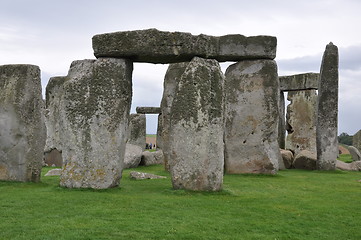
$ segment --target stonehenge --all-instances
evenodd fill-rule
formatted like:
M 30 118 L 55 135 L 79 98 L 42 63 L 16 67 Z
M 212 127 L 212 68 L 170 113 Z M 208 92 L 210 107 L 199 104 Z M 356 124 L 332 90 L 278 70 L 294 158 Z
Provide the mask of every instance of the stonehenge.
M 326 48 L 319 73 L 309 73 L 278 77 L 276 60 L 277 38 L 269 36 L 257 36 L 247 37 L 237 34 L 221 36 L 195 35 L 179 32 L 166 32 L 153 29 L 108 33 L 95 35 L 92 40 L 95 59 L 73 61 L 67 76 L 51 77 L 47 86 L 45 106 L 41 97 L 40 68 L 32 65 L 0 65 L 0 180 L 30 181 L 39 182 L 43 158 L 49 163 L 56 158 L 61 165 L 60 186 L 68 188 L 82 188 L 105 189 L 119 186 L 123 168 L 163 163 L 166 170 L 170 172 L 173 188 L 197 191 L 218 191 L 222 189 L 224 174 L 254 173 L 259 174 L 275 174 L 286 167 L 296 167 L 309 169 L 332 170 L 336 168 L 337 144 L 338 55 L 337 47 L 331 43 Z M 164 90 L 160 107 L 136 107 L 136 114 L 130 114 L 132 95 L 132 74 L 134 62 L 141 62 L 169 64 L 164 80 Z M 157 152 L 144 155 L 146 128 L 145 114 L 158 114 Z M 219 62 L 234 61 L 222 74 Z M 286 111 L 284 95 L 287 91 L 290 103 Z M 356 134 L 354 138 L 355 145 L 359 142 Z M 127 153 L 125 149 L 137 149 Z M 288 133 L 287 139 L 285 135 L 286 128 Z
M 0 68 L 0 180 L 28 182 L 28 181 L 39 182 L 43 159 L 43 153 L 46 137 L 45 121 L 43 113 L 44 104 L 42 99 L 41 92 L 40 70 L 38 66 L 30 65 L 2 65 Z

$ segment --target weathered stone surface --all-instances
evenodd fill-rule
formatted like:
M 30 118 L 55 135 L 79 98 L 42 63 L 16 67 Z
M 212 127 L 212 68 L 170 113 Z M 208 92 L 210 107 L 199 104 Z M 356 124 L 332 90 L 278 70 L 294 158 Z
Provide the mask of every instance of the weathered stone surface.
M 158 150 L 154 152 L 146 151 L 143 152 L 141 162 L 139 165 L 144 165 L 146 166 L 158 164 L 162 164 L 164 163 L 164 159 L 163 152 L 162 150 Z
M 161 108 L 159 107 L 136 107 L 136 112 L 140 114 L 160 114 L 161 112 Z
M 271 60 L 256 60 L 252 61 L 243 61 L 232 65 L 226 70 L 225 91 L 225 160 L 225 169 L 227 173 L 258 173 L 275 174 L 279 168 L 283 168 L 283 162 L 280 153 L 277 139 L 278 135 L 279 107 L 279 86 L 276 63 Z
M 163 152 L 164 158 L 164 162 L 165 170 L 169 171 L 170 169 L 169 165 L 170 153 L 169 137 L 171 127 L 170 124 L 170 118 L 171 118 L 170 114 L 172 105 L 178 84 L 189 63 L 185 62 L 181 63 L 170 64 L 165 75 L 164 81 L 163 94 L 161 102 L 161 112 L 162 112 L 159 116 L 158 120 L 158 124 L 162 124 L 158 134 L 159 138 L 157 141 L 157 146 L 161 148 Z
M 144 149 L 137 145 L 129 144 L 127 142 L 125 150 L 124 163 L 123 168 L 125 169 L 130 168 L 134 168 L 136 167 L 140 164 L 142 156 L 143 150 Z
M 66 80 L 63 85 L 64 93 L 61 100 L 60 113 L 60 125 L 63 130 L 61 136 L 63 151 L 63 172 L 60 179 L 60 185 L 69 188 L 86 188 L 103 189 L 118 186 L 121 178 L 127 133 L 132 93 L 132 84 L 131 79 L 133 66 L 130 61 L 122 59 L 101 58 L 97 60 L 88 60 L 74 61 L 71 66 Z
M 317 104 L 317 95 L 316 90 L 304 90 L 298 91 L 288 92 L 288 96 L 287 98 L 290 103 L 287 107 L 286 123 L 286 127 L 288 134 L 286 140 L 286 148 L 291 150 L 297 155 L 300 151 L 304 150 L 308 150 L 316 153 L 316 128 L 317 110 L 316 112 Z
M 133 171 L 131 172 L 130 173 L 130 178 L 136 180 L 153 179 L 164 179 L 168 177 L 156 175 L 148 173 L 138 172 Z
M 61 174 L 62 169 L 60 168 L 56 168 L 58 169 L 52 169 L 48 171 L 45 175 L 46 176 L 60 176 Z
M 44 162 L 46 165 L 47 166 L 51 166 L 62 167 L 62 153 L 60 152 L 57 149 L 53 149 L 48 152 L 45 152 L 44 155 Z
M 184 189 L 200 191 L 217 191 L 222 188 L 224 159 L 223 150 L 223 87 L 224 77 L 218 62 L 214 60 L 206 60 L 201 58 L 195 57 L 188 64 L 180 79 L 172 105 L 170 116 L 170 134 L 169 138 L 170 146 L 170 157 L 169 162 L 172 179 L 173 189 Z
M 189 33 L 160 31 L 156 29 L 141 30 L 118 32 L 95 35 L 92 40 L 94 53 L 95 57 L 110 57 L 130 59 L 135 62 L 164 63 L 173 63 L 190 61 L 196 56 L 204 58 L 215 59 L 219 61 L 237 61 L 247 59 L 274 59 L 276 55 L 277 38 L 269 36 L 260 36 L 246 37 L 242 35 L 229 35 L 218 37 L 203 35 L 195 36 Z
M 157 128 L 156 141 L 156 149 L 163 149 L 163 134 L 162 136 L 163 132 L 163 117 L 161 113 L 158 116 Z
M 281 149 L 280 151 L 283 161 L 285 168 L 288 169 L 292 168 L 292 164 L 294 160 L 294 156 L 293 152 L 289 150 Z
M 359 150 L 353 146 L 348 146 L 348 149 L 352 157 L 353 161 L 360 161 L 361 159 L 361 155 Z
M 143 149 L 145 149 L 146 143 L 146 116 L 143 114 L 130 114 L 129 120 L 129 124 L 128 137 L 127 143 L 139 146 Z
M 283 91 L 293 91 L 306 90 L 310 90 L 312 89 L 317 90 L 319 86 L 318 87 L 318 83 L 320 75 L 319 73 L 306 73 L 302 74 L 299 74 L 287 76 L 281 76 L 279 77 L 280 85 L 280 90 Z
M 316 170 L 317 154 L 309 151 L 307 150 L 302 150 L 295 156 L 293 164 L 294 168 L 299 169 L 312 170 Z
M 346 163 L 342 161 L 336 160 L 336 168 L 341 170 L 348 171 L 361 171 L 361 161 L 357 161 L 350 163 Z
M 284 93 L 282 92 L 280 92 L 279 112 L 279 116 L 278 131 L 278 136 L 279 148 L 283 149 L 285 148 L 286 136 L 285 111 L 285 104 Z
M 360 152 L 361 150 L 361 130 L 360 130 L 355 134 L 353 136 L 353 143 L 352 145 L 358 149 Z
M 316 135 L 317 143 L 317 168 L 320 170 L 331 170 L 335 169 L 336 160 L 338 155 L 338 134 L 337 136 L 338 120 L 338 65 L 339 61 L 338 54 L 338 48 L 331 43 L 327 45 L 323 56 L 320 73 L 320 78 L 318 92 L 318 107 Z
M 42 98 L 41 91 L 40 70 L 38 66 L 30 65 L 2 65 L 0 68 L 0 180 L 23 181 L 31 181 L 36 182 L 40 181 L 40 177 L 43 160 L 43 152 L 46 138 L 46 134 L 43 111 L 44 105 Z

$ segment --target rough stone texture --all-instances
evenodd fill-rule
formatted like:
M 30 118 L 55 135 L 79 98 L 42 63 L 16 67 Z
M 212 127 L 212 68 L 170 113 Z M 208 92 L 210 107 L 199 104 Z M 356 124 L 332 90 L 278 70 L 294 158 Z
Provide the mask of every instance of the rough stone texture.
M 283 168 L 283 162 L 280 154 L 278 142 L 279 100 L 279 85 L 277 73 L 277 66 L 275 62 L 271 60 L 256 60 L 252 61 L 243 61 L 232 65 L 226 70 L 225 92 L 225 169 L 227 173 L 256 173 L 275 174 L 279 168 Z
M 278 131 L 278 136 L 279 148 L 284 149 L 285 149 L 286 136 L 285 111 L 285 103 L 284 92 L 280 92 L 279 112 L 279 116 Z
M 62 130 L 59 124 L 60 114 L 60 109 L 59 109 L 61 98 L 64 92 L 63 87 L 64 82 L 66 81 L 66 77 L 53 77 L 50 78 L 46 88 L 46 101 L 45 118 L 45 122 L 47 131 L 47 135 L 45 147 L 44 152 L 47 157 L 61 157 L 61 155 L 53 156 L 55 153 L 55 151 L 62 152 L 61 140 L 61 136 Z M 63 164 L 57 164 L 55 165 L 61 167 Z M 49 159 L 50 163 L 53 160 Z M 59 161 L 56 159 L 57 163 Z M 55 150 L 53 154 L 53 150 Z M 47 162 L 47 160 L 44 161 Z
M 196 57 L 188 64 L 180 79 L 172 105 L 170 116 L 170 133 L 169 137 L 170 147 L 170 157 L 169 162 L 172 179 L 173 189 L 185 189 L 199 191 L 217 191 L 222 188 L 224 159 L 223 150 L 223 89 L 224 77 L 218 62 L 214 60 L 207 60 Z
M 319 86 L 318 87 L 318 83 L 320 75 L 319 73 L 303 73 L 305 74 L 301 74 L 286 76 L 281 76 L 279 77 L 280 85 L 280 90 L 283 91 L 288 91 L 309 90 L 313 89 L 317 90 Z
M 51 166 L 62 167 L 62 153 L 60 152 L 56 149 L 53 149 L 49 151 L 44 153 L 44 162 L 46 165 L 47 166 Z
M 317 168 L 320 170 L 334 170 L 338 153 L 338 135 L 337 137 L 338 119 L 338 65 L 339 61 L 338 54 L 338 48 L 331 43 L 327 45 L 323 56 L 320 73 L 320 78 L 318 92 L 318 107 L 316 135 L 317 143 Z
M 276 55 L 277 38 L 269 36 L 260 36 L 246 37 L 242 35 L 229 35 L 218 37 L 203 35 L 195 36 L 189 33 L 160 31 L 156 29 L 141 30 L 118 32 L 95 35 L 92 40 L 95 57 L 110 57 L 130 59 L 135 62 L 164 63 L 173 63 L 190 61 L 196 56 L 204 58 L 215 59 L 219 61 L 237 61 L 247 59 L 274 59 Z
M 316 111 L 317 103 L 317 95 L 316 90 L 304 90 L 298 91 L 288 92 L 288 96 L 287 98 L 290 103 L 287 107 L 286 122 L 286 127 L 288 134 L 286 140 L 286 148 L 291 150 L 297 155 L 300 151 L 304 150 L 308 150 L 316 153 L 316 129 L 317 109 Z
M 143 165 L 147 166 L 157 164 L 162 164 L 164 163 L 164 159 L 163 152 L 162 150 L 158 150 L 154 152 L 146 151 L 143 152 L 141 161 L 139 165 Z
M 145 149 L 146 143 L 146 116 L 143 114 L 130 114 L 129 121 L 128 138 L 127 143 L 139 146 L 143 149 Z
M 154 174 L 138 172 L 133 171 L 131 172 L 130 173 L 130 178 L 136 180 L 153 179 L 163 179 L 168 178 L 164 176 L 154 175 Z
M 361 155 L 359 150 L 353 146 L 348 146 L 348 149 L 352 157 L 353 161 L 360 161 L 361 159 Z
M 302 150 L 295 156 L 293 164 L 294 168 L 299 169 L 312 170 L 316 170 L 317 154 L 309 151 L 307 150 Z
M 103 189 L 118 186 L 121 178 L 127 133 L 132 93 L 132 84 L 131 80 L 133 65 L 129 60 L 119 59 L 102 58 L 97 60 L 88 60 L 74 61 L 71 66 L 66 80 L 63 87 L 64 91 L 61 102 L 60 111 L 60 125 L 63 130 L 61 136 L 63 151 L 63 172 L 60 179 L 60 185 L 69 188 L 86 188 Z
M 280 151 L 284 164 L 285 168 L 288 169 L 292 168 L 292 164 L 294 160 L 294 155 L 292 151 L 288 150 L 281 149 Z
M 168 171 L 170 170 L 169 162 L 170 156 L 170 152 L 169 137 L 171 127 L 170 126 L 170 114 L 173 101 L 176 93 L 176 89 L 179 83 L 181 77 L 189 63 L 185 62 L 181 63 L 170 64 L 165 75 L 164 81 L 163 94 L 161 102 L 161 114 L 159 115 L 158 122 L 162 127 L 158 127 L 159 131 L 157 135 L 157 146 L 161 148 L 163 152 L 164 158 L 164 162 L 165 170 Z
M 159 149 L 163 149 L 163 119 L 162 113 L 161 112 L 158 116 L 157 128 L 156 143 L 156 147 L 157 151 Z
M 361 161 L 357 161 L 350 163 L 346 163 L 342 161 L 336 160 L 336 168 L 341 170 L 350 171 L 361 171 Z
M 60 168 L 56 168 L 58 169 L 52 169 L 48 171 L 45 175 L 46 176 L 60 176 L 61 174 L 62 169 Z
M 140 114 L 160 114 L 161 112 L 161 108 L 159 107 L 136 107 L 136 112 Z
M 132 168 L 134 168 L 138 166 L 140 164 L 142 156 L 143 150 L 144 149 L 139 146 L 131 144 L 126 144 L 123 169 Z
M 44 105 L 41 93 L 41 89 L 40 70 L 38 66 L 30 65 L 2 65 L 0 68 L 0 180 L 23 181 L 28 181 L 39 182 L 43 160 L 43 153 L 46 136 L 45 121 L 43 113 Z
M 353 143 L 352 145 L 358 149 L 360 152 L 361 150 L 361 130 L 360 130 L 355 134 L 353 136 Z

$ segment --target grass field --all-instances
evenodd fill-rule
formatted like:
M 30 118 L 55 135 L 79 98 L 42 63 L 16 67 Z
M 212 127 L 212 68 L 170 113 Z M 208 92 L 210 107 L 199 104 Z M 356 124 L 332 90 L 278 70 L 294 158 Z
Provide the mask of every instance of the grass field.
M 66 189 L 58 186 L 59 177 L 42 177 L 42 184 L 28 183 L 0 182 L 0 239 L 273 239 L 361 239 L 360 223 L 361 219 L 361 173 L 336 171 L 330 172 L 291 170 L 280 171 L 277 176 L 251 175 L 225 175 L 224 180 L 224 190 L 216 193 L 206 193 L 172 190 L 169 175 L 161 166 L 138 167 L 136 170 L 167 176 L 167 179 L 147 180 L 138 181 L 129 179 L 129 169 L 124 171 L 120 188 L 99 191 L 87 189 Z M 45 167 L 43 174 L 50 169 Z

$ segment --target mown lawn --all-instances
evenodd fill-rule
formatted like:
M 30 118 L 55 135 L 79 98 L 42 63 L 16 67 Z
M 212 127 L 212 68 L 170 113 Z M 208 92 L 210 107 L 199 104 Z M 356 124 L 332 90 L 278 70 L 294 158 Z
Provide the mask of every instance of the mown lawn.
M 171 182 L 168 175 L 161 166 L 138 167 L 136 170 L 167 176 L 168 179 L 147 180 L 137 181 L 129 179 L 129 172 L 134 169 L 124 171 L 120 188 L 99 191 L 86 189 L 82 190 L 62 188 L 58 186 L 59 177 L 42 177 L 42 184 L 28 183 L 0 182 L 0 239 L 274 239 L 361 239 L 360 223 L 361 219 L 361 173 L 336 171 L 330 172 L 291 170 L 280 171 L 277 176 L 247 175 L 226 175 L 224 179 L 224 191 L 215 193 L 202 193 L 171 189 Z M 43 174 L 50 169 L 45 167 Z

